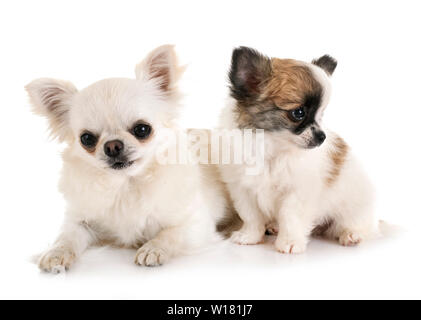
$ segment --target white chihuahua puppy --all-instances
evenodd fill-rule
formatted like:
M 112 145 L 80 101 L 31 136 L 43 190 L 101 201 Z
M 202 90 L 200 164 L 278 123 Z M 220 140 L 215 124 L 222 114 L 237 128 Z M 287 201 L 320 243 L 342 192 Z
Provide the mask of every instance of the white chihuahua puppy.
M 63 170 L 59 187 L 67 202 L 66 218 L 61 233 L 53 246 L 39 258 L 39 268 L 52 273 L 69 267 L 90 245 L 108 244 L 138 249 L 135 259 L 135 264 L 147 266 L 161 265 L 174 256 L 189 252 L 218 238 L 216 231 L 217 221 L 224 215 L 225 199 L 215 180 L 198 166 L 190 165 L 162 165 L 158 163 L 156 155 L 158 149 L 173 148 L 166 136 L 166 130 L 178 130 L 175 122 L 179 105 L 177 81 L 182 69 L 178 66 L 173 46 L 166 45 L 156 49 L 141 63 L 136 68 L 137 79 L 109 79 L 98 82 L 80 92 L 69 82 L 50 79 L 35 80 L 26 87 L 35 112 L 46 117 L 49 121 L 51 133 L 60 140 L 67 143 L 68 147 L 63 154 Z
M 271 59 L 250 48 L 242 47 L 233 51 L 231 71 L 229 75 L 232 99 L 222 114 L 222 128 L 248 128 L 265 130 L 265 165 L 262 173 L 256 176 L 246 175 L 246 166 L 221 166 L 223 179 L 227 184 L 236 209 L 243 222 L 241 229 L 232 234 L 232 241 L 241 244 L 255 244 L 261 242 L 267 227 L 276 223 L 278 234 L 275 244 L 277 250 L 283 253 L 300 253 L 305 252 L 310 233 L 314 232 L 338 239 L 341 244 L 346 246 L 358 244 L 361 240 L 377 233 L 377 222 L 373 213 L 373 194 L 371 185 L 364 172 L 351 153 L 350 149 L 343 139 L 335 133 L 323 130 L 321 126 L 322 116 L 328 103 L 331 89 L 329 79 L 337 64 L 333 58 L 326 56 L 309 63 L 293 60 Z

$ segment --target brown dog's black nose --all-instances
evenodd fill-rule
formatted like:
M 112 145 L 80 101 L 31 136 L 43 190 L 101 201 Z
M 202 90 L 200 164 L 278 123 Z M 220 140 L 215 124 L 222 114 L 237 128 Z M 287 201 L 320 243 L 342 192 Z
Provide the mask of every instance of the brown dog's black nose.
M 322 131 L 316 131 L 314 134 L 316 141 L 320 146 L 324 141 L 325 141 L 326 137 L 325 133 Z
M 313 138 L 310 144 L 313 147 L 320 146 L 324 142 L 326 138 L 326 135 L 320 128 L 313 126 L 312 125 L 311 129 L 313 136 Z
M 118 140 L 112 140 L 114 141 L 109 141 L 104 144 L 104 151 L 106 155 L 112 158 L 118 157 L 120 155 L 124 148 L 124 145 L 122 141 Z

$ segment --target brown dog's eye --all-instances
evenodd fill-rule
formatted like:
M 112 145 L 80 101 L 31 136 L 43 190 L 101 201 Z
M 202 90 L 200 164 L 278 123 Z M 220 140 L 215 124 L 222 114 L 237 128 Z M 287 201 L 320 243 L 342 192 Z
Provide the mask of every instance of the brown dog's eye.
M 93 134 L 87 133 L 83 133 L 80 138 L 82 145 L 83 145 L 88 148 L 92 148 L 96 146 L 97 140 L 97 139 Z
M 304 119 L 306 115 L 306 111 L 305 111 L 304 107 L 301 107 L 294 110 L 290 111 L 290 116 L 292 120 L 298 122 L 298 121 L 302 121 Z
M 152 129 L 150 125 L 144 124 L 136 124 L 132 130 L 133 134 L 139 139 L 145 139 L 149 137 L 151 133 Z

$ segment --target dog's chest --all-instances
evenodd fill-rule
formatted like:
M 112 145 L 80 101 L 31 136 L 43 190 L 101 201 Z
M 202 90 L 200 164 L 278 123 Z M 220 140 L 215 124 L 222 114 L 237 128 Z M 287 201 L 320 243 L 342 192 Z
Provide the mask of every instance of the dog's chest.
M 277 159 L 273 160 L 269 160 L 265 161 L 265 165 L 261 174 L 253 176 L 249 175 L 241 174 L 241 185 L 248 190 L 248 194 L 255 197 L 255 200 L 260 210 L 267 216 L 271 218 L 276 214 L 280 207 L 282 200 L 291 188 L 291 181 L 292 169 L 290 163 L 287 161 Z
M 252 176 L 244 176 L 245 185 L 250 194 L 254 195 L 259 209 L 268 217 L 273 218 L 277 215 L 283 203 L 284 199 L 291 194 L 296 194 L 299 198 L 314 204 L 320 194 L 323 170 L 316 158 L 311 156 L 310 151 L 306 153 L 288 154 L 266 159 L 263 171 L 260 175 Z
M 143 192 L 141 187 L 133 181 L 105 181 L 97 180 L 79 184 L 77 188 L 67 189 L 65 195 L 70 200 L 69 203 L 74 205 L 74 210 L 70 213 L 91 227 L 97 235 L 99 239 L 109 241 L 119 245 L 132 246 L 140 242 L 148 240 L 156 234 L 159 230 L 159 223 L 154 219 L 153 212 L 157 211 L 154 205 L 154 199 L 149 195 L 147 191 Z

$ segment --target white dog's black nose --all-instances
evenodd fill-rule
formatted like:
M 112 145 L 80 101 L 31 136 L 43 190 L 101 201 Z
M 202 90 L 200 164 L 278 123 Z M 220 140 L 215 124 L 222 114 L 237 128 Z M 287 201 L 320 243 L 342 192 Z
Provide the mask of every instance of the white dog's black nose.
M 114 141 L 109 141 L 104 144 L 104 151 L 106 155 L 112 158 L 118 157 L 120 155 L 124 148 L 124 145 L 122 141 L 118 140 L 112 140 Z

